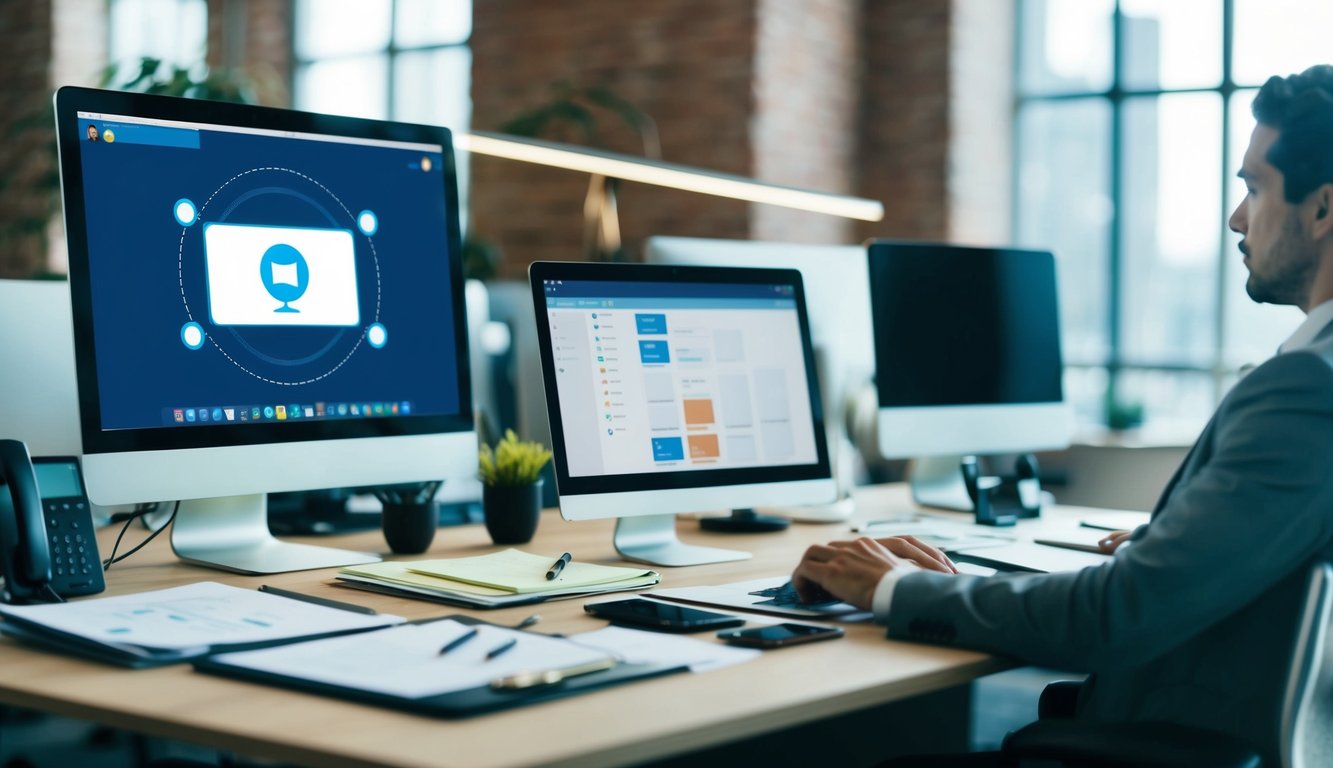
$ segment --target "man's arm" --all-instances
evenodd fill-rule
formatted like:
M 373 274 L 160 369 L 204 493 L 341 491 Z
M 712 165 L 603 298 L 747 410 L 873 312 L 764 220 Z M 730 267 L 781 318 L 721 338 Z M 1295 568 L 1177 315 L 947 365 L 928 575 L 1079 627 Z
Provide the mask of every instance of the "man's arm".
M 942 642 L 1014 655 L 1036 663 L 1074 670 L 1140 663 L 1159 655 L 1250 602 L 1318 551 L 1328 546 L 1333 487 L 1327 480 L 1329 457 L 1333 455 L 1333 371 L 1314 354 L 1296 353 L 1276 357 L 1241 381 L 1218 413 L 1211 456 L 1201 470 L 1178 483 L 1161 512 L 1105 565 L 1072 573 L 981 578 L 924 573 L 906 575 L 896 585 L 887 624 L 892 637 Z

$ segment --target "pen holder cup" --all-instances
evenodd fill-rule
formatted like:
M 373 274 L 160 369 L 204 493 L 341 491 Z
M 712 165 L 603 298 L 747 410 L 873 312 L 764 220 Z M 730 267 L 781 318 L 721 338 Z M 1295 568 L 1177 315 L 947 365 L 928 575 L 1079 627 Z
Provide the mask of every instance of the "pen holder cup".
M 512 486 L 483 485 L 483 505 L 486 528 L 495 544 L 522 544 L 530 541 L 535 533 L 540 515 L 543 483 L 539 481 L 532 484 Z
M 424 552 L 430 547 L 438 527 L 438 504 L 433 501 L 425 503 L 383 503 L 382 528 L 386 540 L 393 553 L 400 554 L 419 554 Z

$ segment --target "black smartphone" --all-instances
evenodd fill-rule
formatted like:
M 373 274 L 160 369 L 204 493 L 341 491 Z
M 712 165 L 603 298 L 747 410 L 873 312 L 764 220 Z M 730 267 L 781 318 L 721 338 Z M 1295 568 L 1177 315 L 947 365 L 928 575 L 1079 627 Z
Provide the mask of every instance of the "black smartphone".
M 632 626 L 668 632 L 695 632 L 743 625 L 745 621 L 740 617 L 683 606 L 662 603 L 639 598 L 584 605 L 584 609 L 589 614 L 609 620 L 614 624 Z
M 761 648 L 773 648 L 841 637 L 845 634 L 842 628 L 789 623 L 783 623 L 774 625 L 736 630 L 719 631 L 716 636 L 731 644 L 742 646 Z

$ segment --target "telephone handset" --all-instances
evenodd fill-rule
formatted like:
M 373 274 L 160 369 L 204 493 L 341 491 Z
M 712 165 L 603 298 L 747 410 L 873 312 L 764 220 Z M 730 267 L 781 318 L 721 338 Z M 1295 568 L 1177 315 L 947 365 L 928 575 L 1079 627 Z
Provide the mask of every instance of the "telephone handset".
M 0 595 L 6 602 L 25 603 L 98 593 L 105 589 L 89 505 L 79 474 L 77 459 L 70 457 L 32 460 L 24 443 L 14 440 L 0 440 L 0 564 L 4 577 L 4 589 Z

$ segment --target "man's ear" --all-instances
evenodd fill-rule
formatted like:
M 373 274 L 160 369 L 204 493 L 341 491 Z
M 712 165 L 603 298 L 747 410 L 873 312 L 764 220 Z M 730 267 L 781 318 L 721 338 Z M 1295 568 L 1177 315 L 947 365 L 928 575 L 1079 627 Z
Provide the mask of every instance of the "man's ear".
M 1311 234 L 1314 240 L 1322 240 L 1333 237 L 1333 183 L 1327 183 L 1318 187 L 1312 192 L 1310 201 L 1313 207 L 1311 225 Z

